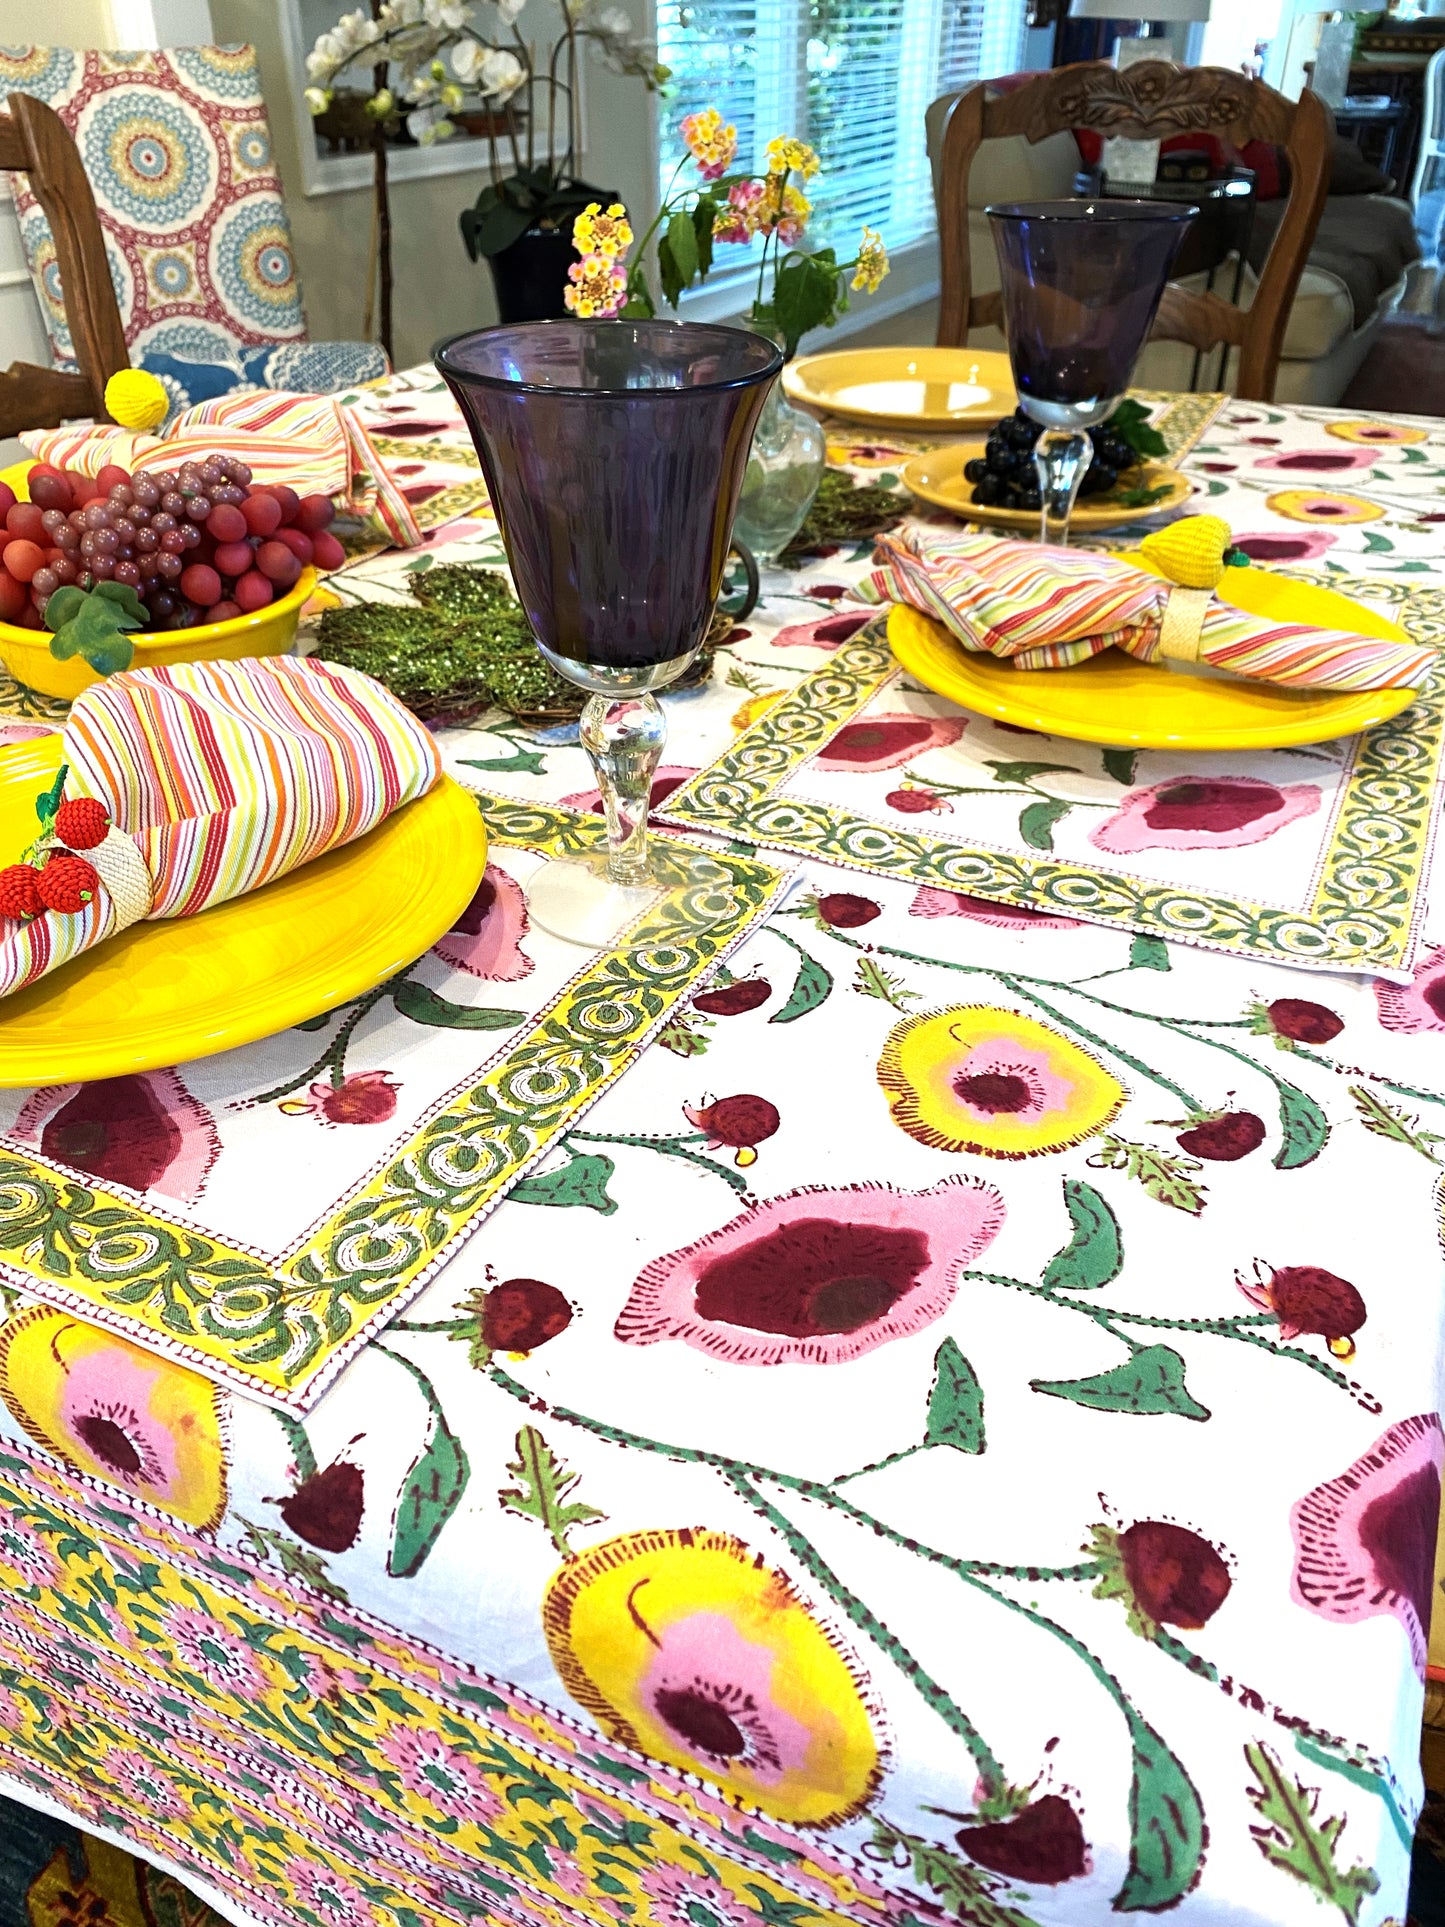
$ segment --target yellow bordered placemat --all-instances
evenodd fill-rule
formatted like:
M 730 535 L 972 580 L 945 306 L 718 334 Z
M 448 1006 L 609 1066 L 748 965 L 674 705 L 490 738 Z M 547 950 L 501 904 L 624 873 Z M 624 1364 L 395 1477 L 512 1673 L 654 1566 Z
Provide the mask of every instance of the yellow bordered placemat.
M 1293 892 L 1260 893 L 1159 881 L 1114 864 L 1062 857 L 1053 850 L 1055 826 L 1072 810 L 1106 810 L 1109 805 L 1056 797 L 1050 772 L 1085 762 L 1112 785 L 1115 823 L 1134 799 L 1133 823 L 1114 830 L 1114 850 L 1126 849 L 1149 788 L 1132 755 L 1015 731 L 994 741 L 992 756 L 969 763 L 958 749 L 994 727 L 974 715 L 938 730 L 905 761 L 873 761 L 871 770 L 909 795 L 906 819 L 873 787 L 853 808 L 836 799 L 841 753 L 828 765 L 829 745 L 891 691 L 890 712 L 911 686 L 921 715 L 966 714 L 910 684 L 886 647 L 883 618 L 865 629 L 766 711 L 718 758 L 670 796 L 660 814 L 678 826 L 724 833 L 780 850 L 953 892 L 1245 955 L 1316 968 L 1407 975 L 1418 933 L 1445 731 L 1445 668 L 1437 669 L 1418 701 L 1398 717 L 1332 750 L 1165 756 L 1140 751 L 1137 764 L 1174 773 L 1175 782 L 1222 777 L 1244 789 L 1262 767 L 1279 770 L 1280 828 L 1309 807 L 1326 827 L 1305 877 Z M 1445 592 L 1374 580 L 1362 586 L 1421 641 L 1445 644 Z M 980 819 L 973 800 L 991 784 L 1020 799 L 1017 824 L 986 839 L 969 826 Z M 1226 866 L 1249 874 L 1257 837 L 1247 832 L 1200 843 L 1216 875 Z M 906 736 L 906 717 L 887 714 L 887 726 Z M 874 706 L 869 727 L 885 720 Z
M 895 466 L 899 456 L 939 449 L 978 436 L 977 428 L 868 429 L 865 424 L 832 414 L 821 417 L 826 432 L 830 463 L 864 469 Z M 1126 398 L 1141 403 L 1151 411 L 1151 424 L 1165 440 L 1165 453 L 1153 459 L 1173 465 L 1194 448 L 1225 409 L 1233 404 L 1234 397 L 1223 393 L 1176 393 L 1167 391 L 1131 390 Z
M 145 1192 L 85 1175 L 108 1122 L 85 1108 L 95 1085 L 11 1095 L 21 1108 L 0 1138 L 0 1279 L 276 1406 L 308 1410 L 355 1351 L 410 1300 L 486 1214 L 630 1066 L 671 1013 L 764 918 L 788 886 L 791 870 L 740 853 L 711 852 L 728 875 L 711 893 L 723 903 L 718 922 L 686 930 L 659 915 L 655 940 L 627 953 L 580 951 L 527 928 L 520 885 L 492 863 L 499 850 L 546 856 L 599 847 L 606 837 L 599 817 L 479 794 L 490 843 L 488 878 L 511 922 L 467 938 L 463 924 L 422 962 L 440 976 L 441 990 L 407 972 L 362 1000 L 268 1042 L 126 1083 L 128 1107 L 151 1106 L 151 1147 L 170 1135 L 183 1149 L 162 1172 L 155 1150 Z M 269 1248 L 234 1235 L 237 1222 L 264 1224 L 271 1197 L 289 1187 L 299 1232 Z M 387 1130 L 399 1089 L 389 1070 L 357 1066 L 380 1060 L 431 1094 L 407 1131 Z M 219 1157 L 210 1188 L 185 1201 L 184 1163 L 208 1172 Z M 355 1053 L 357 1021 L 381 1001 L 367 1056 Z M 233 1149 L 227 1134 L 251 1134 Z

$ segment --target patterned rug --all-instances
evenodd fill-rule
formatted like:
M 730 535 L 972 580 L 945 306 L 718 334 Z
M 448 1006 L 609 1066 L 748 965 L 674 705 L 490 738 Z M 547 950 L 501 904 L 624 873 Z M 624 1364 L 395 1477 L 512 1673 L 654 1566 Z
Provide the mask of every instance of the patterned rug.
M 121 1850 L 87 1835 L 73 1826 L 0 1798 L 0 1927 L 228 1927 L 224 1920 L 174 1879 Z

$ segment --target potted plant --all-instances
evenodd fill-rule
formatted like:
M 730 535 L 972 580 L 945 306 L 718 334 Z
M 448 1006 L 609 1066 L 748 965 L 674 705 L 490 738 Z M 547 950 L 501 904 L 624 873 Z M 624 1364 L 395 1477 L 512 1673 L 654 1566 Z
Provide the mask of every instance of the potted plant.
M 580 146 L 578 75 L 584 41 L 615 71 L 637 76 L 653 89 L 667 77 L 651 43 L 636 34 L 625 11 L 597 0 L 557 0 L 557 21 L 540 44 L 524 40 L 517 23 L 526 0 L 373 0 L 370 9 L 348 13 L 318 39 L 308 59 L 307 107 L 315 117 L 327 114 L 339 81 L 348 74 L 370 79 L 364 107 L 372 125 L 382 344 L 391 353 L 391 238 L 387 167 L 388 128 L 400 119 L 408 138 L 424 146 L 465 131 L 484 141 L 489 178 L 475 205 L 461 214 L 461 234 L 472 258 L 486 257 L 492 270 L 503 321 L 561 315 L 570 251 L 567 228 L 587 202 L 612 197 L 573 176 Z
M 574 221 L 567 307 L 579 316 L 653 316 L 657 307 L 647 271 L 648 248 L 655 240 L 656 274 L 662 297 L 675 310 L 684 289 L 705 279 L 714 265 L 715 245 L 746 247 L 761 239 L 757 279 L 747 318 L 754 328 L 773 337 L 791 360 L 805 332 L 832 324 L 848 306 L 848 289 L 875 292 L 889 269 L 881 235 L 865 226 L 856 256 L 841 263 L 832 247 L 809 251 L 800 246 L 813 208 L 802 190 L 820 169 L 812 147 L 788 135 L 768 142 L 765 173 L 731 172 L 737 146 L 736 130 L 712 107 L 680 122 L 686 150 L 655 218 L 632 253 L 633 233 L 621 206 L 587 205 Z M 760 560 L 773 561 L 801 526 L 818 491 L 827 458 L 822 430 L 813 418 L 792 406 L 778 383 L 760 416 L 734 530 Z

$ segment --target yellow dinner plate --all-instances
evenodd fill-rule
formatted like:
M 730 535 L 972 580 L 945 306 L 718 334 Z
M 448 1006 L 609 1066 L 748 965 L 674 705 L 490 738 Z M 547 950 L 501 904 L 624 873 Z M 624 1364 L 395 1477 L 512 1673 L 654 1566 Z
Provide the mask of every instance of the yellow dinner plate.
M 905 485 L 919 499 L 985 526 L 1017 530 L 1037 536 L 1040 522 L 1039 512 L 981 505 L 972 502 L 973 485 L 963 473 L 966 463 L 985 454 L 984 442 L 968 442 L 918 456 L 906 463 L 900 472 Z M 1145 507 L 1124 507 L 1113 495 L 1079 499 L 1071 516 L 1070 528 L 1079 532 L 1104 531 L 1171 511 L 1187 501 L 1193 493 L 1193 484 L 1181 471 L 1147 462 L 1131 474 L 1131 486 L 1164 487 L 1168 492 Z
M 1066 738 L 1114 746 L 1199 751 L 1277 748 L 1305 745 L 1355 733 L 1397 715 L 1415 699 L 1417 692 L 1408 688 L 1349 693 L 1301 690 L 1218 675 L 1193 673 L 1179 665 L 1149 665 L 1113 648 L 1069 670 L 1022 671 L 992 656 L 965 651 L 940 623 L 899 604 L 890 611 L 887 636 L 895 658 L 919 683 L 977 713 L 1017 726 Z M 1227 572 L 1229 604 L 1266 618 L 1348 629 L 1368 635 L 1408 641 L 1407 633 L 1374 611 L 1339 594 L 1251 567 Z M 1129 560 L 1160 575 L 1142 556 L 1131 554 Z
M 448 778 L 394 813 L 369 834 L 254 892 L 193 917 L 142 922 L 0 1003 L 0 1088 L 92 1081 L 167 1066 L 267 1037 L 361 995 L 418 957 L 460 917 L 476 890 L 486 862 L 486 833 L 475 801 Z M 55 735 L 0 752 L 0 850 L 9 862 L 35 835 L 34 797 L 51 784 L 60 759 L 61 738 Z
M 783 369 L 783 388 L 792 399 L 829 413 L 875 426 L 905 430 L 924 428 L 954 429 L 990 425 L 1013 412 L 1018 402 L 1007 355 L 1002 352 L 936 348 L 887 347 L 829 352 L 800 358 Z

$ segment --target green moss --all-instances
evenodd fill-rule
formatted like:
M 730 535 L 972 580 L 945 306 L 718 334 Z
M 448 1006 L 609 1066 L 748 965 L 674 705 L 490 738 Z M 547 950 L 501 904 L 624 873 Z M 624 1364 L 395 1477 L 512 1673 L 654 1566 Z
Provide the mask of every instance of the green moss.
M 906 511 L 906 500 L 892 490 L 872 484 L 855 485 L 848 474 L 830 468 L 824 472 L 817 495 L 805 521 L 779 559 L 785 564 L 797 564 L 818 547 L 834 542 L 859 540 L 877 533 L 897 522 Z

